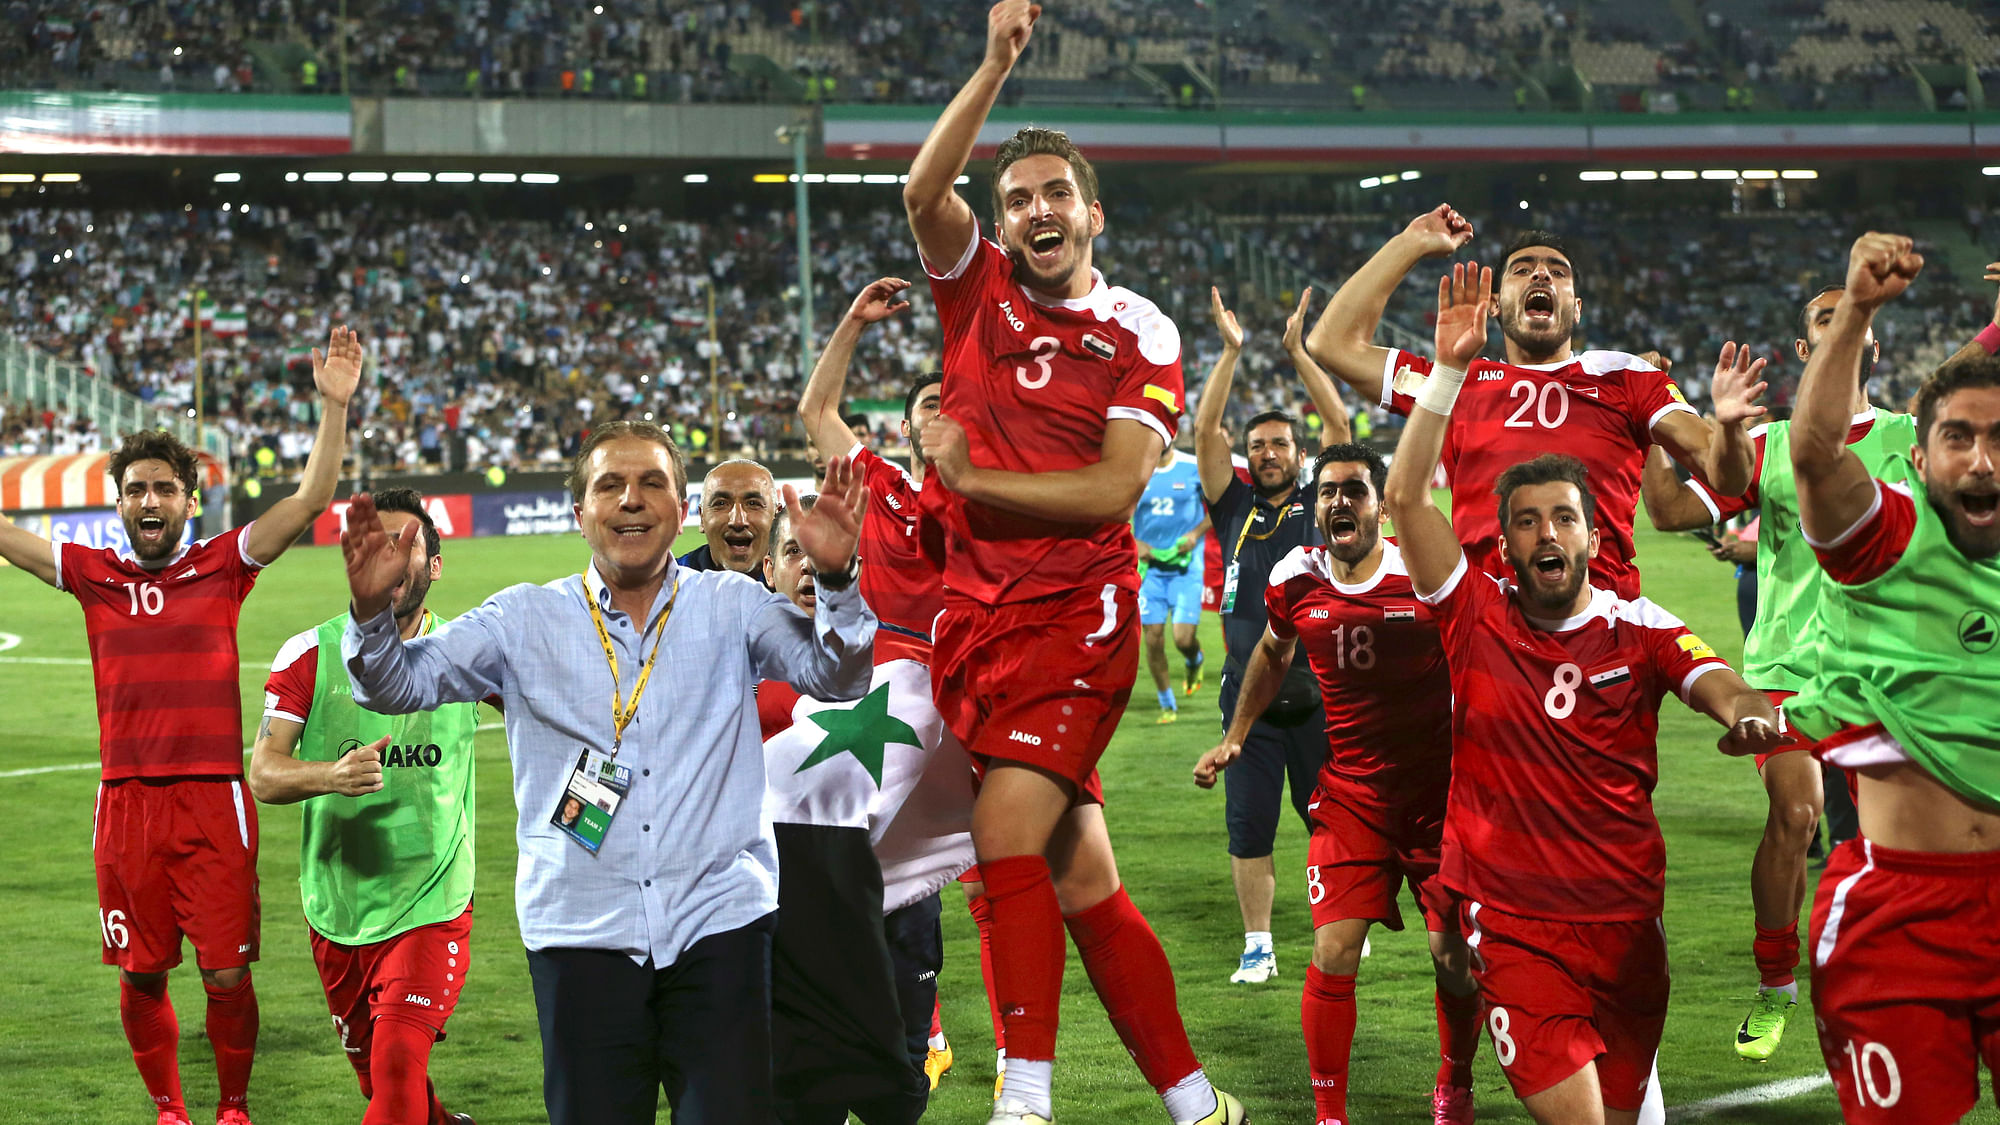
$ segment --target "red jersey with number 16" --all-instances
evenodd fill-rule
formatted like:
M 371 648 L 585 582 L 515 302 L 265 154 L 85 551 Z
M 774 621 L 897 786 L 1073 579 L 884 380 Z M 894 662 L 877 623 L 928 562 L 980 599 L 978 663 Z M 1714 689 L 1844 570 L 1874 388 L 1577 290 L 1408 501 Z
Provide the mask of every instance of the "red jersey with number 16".
M 1079 469 L 1100 461 L 1107 424 L 1118 419 L 1141 422 L 1172 443 L 1184 394 L 1179 336 L 1174 324 L 1151 302 L 1123 288 L 1107 286 L 1093 269 L 1093 289 L 1085 296 L 1047 304 L 1014 281 L 1014 264 L 1002 247 L 975 234 L 956 263 L 926 263 L 944 338 L 942 410 L 965 428 L 973 465 L 1023 473 Z M 1135 547 L 1128 521 L 1059 524 L 968 501 L 937 481 L 923 488 L 924 512 L 944 527 L 944 585 L 956 594 L 993 605 L 1050 597 L 1078 589 L 1114 586 L 1137 591 Z
M 186 547 L 163 566 L 147 568 L 130 555 L 68 543 L 55 544 L 59 587 L 81 602 L 91 653 L 99 716 L 102 777 L 106 780 L 192 776 L 235 776 L 244 771 L 237 626 L 241 606 L 261 570 L 244 547 L 248 525 Z
M 859 556 L 863 564 L 859 579 L 861 595 L 880 621 L 875 646 L 876 664 L 905 657 L 928 664 L 931 653 L 931 627 L 943 607 L 941 572 L 920 543 L 921 522 L 918 509 L 922 489 L 906 471 L 857 443 L 851 454 L 870 496 L 860 535 Z
M 1265 593 L 1270 633 L 1285 641 L 1300 636 L 1324 698 L 1329 754 L 1319 776 L 1320 788 L 1365 819 L 1428 802 L 1441 814 L 1450 783 L 1452 699 L 1446 659 L 1432 609 L 1416 598 L 1397 543 L 1385 541 L 1378 569 L 1366 582 L 1350 585 L 1335 581 L 1325 546 L 1297 546 L 1274 567 Z
M 1643 464 L 1656 427 L 1668 414 L 1693 411 L 1666 374 L 1635 356 L 1615 351 L 1586 351 L 1561 364 L 1513 365 L 1482 359 L 1471 364 L 1440 456 L 1451 487 L 1453 528 L 1475 565 L 1497 578 L 1515 578 L 1502 556 L 1495 484 L 1507 468 L 1549 452 L 1569 453 L 1584 463 L 1596 505 L 1602 548 L 1591 564 L 1592 582 L 1631 599 L 1640 595 L 1632 530 Z M 1381 405 L 1405 416 L 1414 407 L 1414 393 L 1433 368 L 1433 360 L 1391 348 L 1385 368 Z
M 1656 919 L 1663 908 L 1665 848 L 1650 796 L 1657 779 L 1658 706 L 1669 690 L 1685 698 L 1700 675 L 1728 667 L 1674 616 L 1645 599 L 1628 600 L 1598 588 L 1584 613 L 1560 622 L 1526 617 L 1511 586 L 1472 570 L 1463 558 L 1449 581 L 1425 599 L 1437 612 L 1450 670 L 1455 705 L 1453 779 L 1445 825 L 1441 874 L 1447 886 L 1472 901 L 1518 916 L 1570 922 Z

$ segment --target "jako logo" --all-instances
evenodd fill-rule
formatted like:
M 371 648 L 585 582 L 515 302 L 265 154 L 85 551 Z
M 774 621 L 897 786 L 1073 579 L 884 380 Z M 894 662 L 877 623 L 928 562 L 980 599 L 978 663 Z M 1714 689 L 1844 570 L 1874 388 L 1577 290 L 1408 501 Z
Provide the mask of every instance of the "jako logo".
M 1314 620 L 1324 620 L 1329 619 L 1329 611 L 1325 610 L 1312 610 L 1309 617 Z
M 1012 309 L 1010 301 L 1003 301 L 998 304 L 1011 327 L 1018 332 L 1025 331 L 1025 325 L 1016 315 Z
M 384 766 L 436 767 L 442 762 L 442 748 L 437 744 L 413 744 L 409 745 L 391 744 L 383 753 L 382 762 Z M 341 756 L 362 746 L 358 739 L 346 739 L 341 746 Z
M 430 1007 L 434 1005 L 431 999 L 413 993 L 405 996 L 404 1001 L 406 1003 L 417 1004 L 426 1007 Z
M 1013 730 L 1008 736 L 1010 740 L 1036 746 L 1042 745 L 1042 737 L 1018 730 Z
M 1499 381 L 1503 379 L 1503 373 L 1496 371 L 1487 371 L 1482 373 L 1478 376 L 1476 381 Z

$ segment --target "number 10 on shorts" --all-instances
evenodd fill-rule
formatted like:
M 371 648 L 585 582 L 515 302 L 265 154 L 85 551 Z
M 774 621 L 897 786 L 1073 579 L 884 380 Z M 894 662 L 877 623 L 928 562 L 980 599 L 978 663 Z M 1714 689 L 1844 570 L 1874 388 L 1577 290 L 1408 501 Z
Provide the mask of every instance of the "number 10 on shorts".
M 1858 1043 L 1850 1040 L 1841 1047 L 1852 1079 L 1855 1099 L 1861 1106 L 1894 1107 L 1900 1100 L 1902 1089 L 1899 1068 L 1891 1050 L 1882 1044 L 1874 1042 Z

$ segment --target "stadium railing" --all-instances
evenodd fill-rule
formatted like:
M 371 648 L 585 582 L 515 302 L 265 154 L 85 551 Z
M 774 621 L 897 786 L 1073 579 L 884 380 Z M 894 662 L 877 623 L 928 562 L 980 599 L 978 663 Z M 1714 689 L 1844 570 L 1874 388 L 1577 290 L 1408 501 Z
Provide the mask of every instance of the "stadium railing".
M 0 336 L 0 398 L 90 419 L 102 435 L 116 435 L 148 428 L 161 428 L 228 465 L 228 443 L 222 431 L 213 426 L 197 426 L 195 421 L 177 412 L 148 403 L 71 364 L 24 344 L 10 336 Z

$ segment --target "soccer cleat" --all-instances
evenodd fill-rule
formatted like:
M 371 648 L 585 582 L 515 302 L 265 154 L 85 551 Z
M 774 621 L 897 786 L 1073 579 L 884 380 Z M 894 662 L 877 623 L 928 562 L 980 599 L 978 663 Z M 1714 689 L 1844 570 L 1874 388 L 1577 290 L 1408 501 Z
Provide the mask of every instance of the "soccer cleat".
M 1185 665 L 1185 673 L 1183 685 L 1183 693 L 1190 696 L 1196 693 L 1204 683 L 1205 674 L 1204 667 L 1204 659 L 1198 656 L 1195 662 Z
M 1033 1113 L 1027 1104 L 1015 1099 L 1010 1098 L 1002 1100 L 997 1098 L 987 1125 L 1052 1125 L 1052 1118 Z
M 1247 1112 L 1239 1100 L 1218 1088 L 1215 1092 L 1217 1104 L 1215 1109 L 1209 1114 L 1190 1123 L 1190 1125 L 1245 1125 L 1250 1120 Z
M 1174 708 L 1169 708 L 1161 711 L 1156 720 L 1156 725 L 1164 725 L 1176 723 L 1178 720 L 1178 710 Z
M 1779 1048 L 1790 1012 L 1797 1004 L 1796 997 L 1784 988 L 1766 988 L 1759 991 L 1755 1007 L 1741 1024 L 1736 1035 L 1735 1048 L 1739 1056 L 1749 1061 L 1760 1062 L 1768 1061 Z
M 1473 1125 L 1475 1120 L 1473 1092 L 1470 1088 L 1449 1086 L 1441 1084 L 1434 1088 L 1432 1103 L 1433 1125 Z
M 1231 983 L 1264 983 L 1277 974 L 1274 948 L 1266 946 L 1245 950 L 1240 956 L 1239 967 L 1229 978 Z
M 192 1125 L 191 1119 L 185 1115 L 168 1110 L 160 1110 L 155 1125 Z
M 476 1125 L 475 1121 L 469 1114 L 461 1113 L 447 1114 L 445 1120 L 448 1125 Z
M 253 1124 L 245 1109 L 239 1107 L 219 1108 L 216 1120 L 217 1125 L 253 1125 Z
M 929 1086 L 932 1091 L 936 1090 L 943 1075 L 953 1067 L 954 1061 L 953 1052 L 947 1040 L 944 1046 L 928 1050 L 924 1066 L 924 1070 L 929 1082 Z

